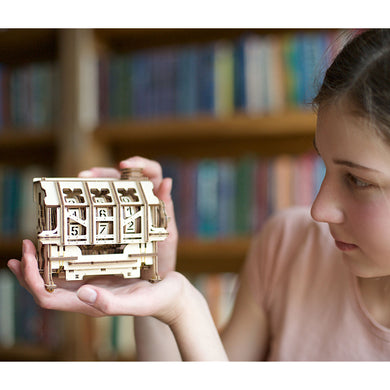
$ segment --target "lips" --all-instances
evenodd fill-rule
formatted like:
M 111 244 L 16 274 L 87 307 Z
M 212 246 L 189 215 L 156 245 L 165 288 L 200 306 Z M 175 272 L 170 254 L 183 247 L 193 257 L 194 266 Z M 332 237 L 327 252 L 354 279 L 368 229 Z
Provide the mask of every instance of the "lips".
M 335 240 L 336 247 L 340 250 L 343 251 L 350 251 L 358 248 L 358 246 L 354 244 L 346 243 L 341 241 Z

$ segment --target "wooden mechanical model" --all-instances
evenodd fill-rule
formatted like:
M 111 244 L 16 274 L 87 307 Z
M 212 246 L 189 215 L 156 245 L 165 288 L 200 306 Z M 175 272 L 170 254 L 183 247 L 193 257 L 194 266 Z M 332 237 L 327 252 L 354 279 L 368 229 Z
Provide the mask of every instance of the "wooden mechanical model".
M 53 291 L 56 286 L 53 280 L 53 275 L 66 280 L 81 280 L 86 276 L 111 275 L 121 275 L 125 278 L 139 278 L 155 281 L 159 280 L 158 272 L 157 243 L 167 237 L 167 217 L 164 203 L 153 194 L 153 183 L 142 175 L 142 169 L 126 169 L 121 171 L 121 179 L 103 178 L 34 178 L 34 200 L 38 214 L 37 234 L 38 242 L 38 266 L 48 291 Z

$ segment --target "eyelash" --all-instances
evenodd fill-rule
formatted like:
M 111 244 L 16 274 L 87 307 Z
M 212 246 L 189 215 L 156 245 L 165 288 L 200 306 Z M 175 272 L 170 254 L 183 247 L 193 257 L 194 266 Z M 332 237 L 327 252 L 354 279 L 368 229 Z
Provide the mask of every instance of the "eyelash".
M 355 188 L 360 190 L 371 189 L 376 187 L 375 185 L 368 183 L 360 179 L 349 173 L 347 173 L 346 176 L 347 183 L 351 185 Z

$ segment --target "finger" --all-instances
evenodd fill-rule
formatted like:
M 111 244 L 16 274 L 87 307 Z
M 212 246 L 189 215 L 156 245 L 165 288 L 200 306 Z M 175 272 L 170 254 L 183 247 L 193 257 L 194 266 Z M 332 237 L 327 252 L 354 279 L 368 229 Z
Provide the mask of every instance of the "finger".
M 174 206 L 171 195 L 172 183 L 172 178 L 164 178 L 156 194 L 160 199 L 164 201 L 166 212 L 169 218 L 168 221 L 168 225 L 167 229 L 169 234 L 167 239 L 158 243 L 159 263 L 159 272 L 162 277 L 164 277 L 166 273 L 175 269 L 176 267 L 177 246 L 178 240 L 178 232 L 175 217 Z
M 155 188 L 155 194 L 159 199 L 163 200 L 166 205 L 168 202 L 172 202 L 171 192 L 172 190 L 172 179 L 170 178 L 163 178 L 159 186 Z
M 171 195 L 172 183 L 172 179 L 170 178 L 164 178 L 161 183 L 156 192 L 156 196 L 164 202 L 166 211 L 168 216 L 170 219 L 170 225 L 171 231 L 176 228 L 175 215 L 174 210 L 174 206 L 173 201 Z
M 125 294 L 121 295 L 112 293 L 111 291 L 91 285 L 83 285 L 77 292 L 77 296 L 83 303 L 88 304 L 103 315 L 134 315 L 141 316 L 151 314 L 146 309 L 148 300 L 144 294 L 144 299 L 139 300 L 139 295 L 132 293 L 131 289 Z M 143 284 L 147 289 L 150 283 L 145 281 L 141 281 L 138 283 Z
M 27 288 L 33 295 L 38 297 L 40 295 L 47 292 L 44 286 L 44 282 L 39 272 L 38 268 L 38 264 L 36 258 L 36 252 L 34 244 L 29 240 L 23 240 L 21 267 L 23 280 Z
M 7 264 L 8 267 L 13 274 L 14 274 L 18 281 L 21 286 L 28 290 L 26 285 L 24 281 L 23 275 L 21 267 L 21 261 L 20 261 L 16 259 L 10 259 Z
M 80 288 L 77 293 L 79 299 L 106 315 L 122 315 L 145 316 L 153 316 L 165 322 L 174 315 L 178 300 L 182 295 L 184 281 L 188 282 L 182 275 L 175 272 L 171 272 L 160 282 L 156 284 L 152 284 L 146 281 L 142 280 L 130 286 L 124 290 L 122 289 L 112 292 L 102 288 L 92 285 L 85 285 Z
M 126 159 L 120 162 L 119 167 L 120 169 L 127 168 L 143 168 L 143 174 L 148 177 L 151 182 L 153 183 L 154 189 L 157 189 L 160 185 L 162 181 L 162 169 L 160 164 L 156 161 L 137 156 Z
M 118 170 L 114 168 L 104 167 L 93 167 L 93 168 L 79 172 L 78 177 L 85 178 L 120 178 L 120 174 Z

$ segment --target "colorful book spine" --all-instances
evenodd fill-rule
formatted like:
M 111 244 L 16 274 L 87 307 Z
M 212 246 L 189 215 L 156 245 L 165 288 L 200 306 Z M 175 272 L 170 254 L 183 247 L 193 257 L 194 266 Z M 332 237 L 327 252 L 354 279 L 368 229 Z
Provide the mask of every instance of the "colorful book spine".
M 272 214 L 282 209 L 296 205 L 302 205 L 309 206 L 314 199 L 324 176 L 324 167 L 318 156 L 312 153 L 297 156 L 284 155 L 271 158 L 248 156 L 238 159 L 227 158 L 192 160 L 185 161 L 164 159 L 163 164 L 164 175 L 173 179 L 173 186 L 172 195 L 174 202 L 176 219 L 179 231 L 181 237 L 204 238 L 223 238 L 241 235 L 248 235 L 261 228 L 267 218 Z
M 3 66 L 0 72 L 1 76 L 0 87 L 0 107 L 1 117 L 0 126 L 13 128 L 16 130 L 20 128 L 28 129 L 28 131 L 37 132 L 46 130 L 53 125 L 55 121 L 55 117 L 54 113 L 58 110 L 58 99 L 57 86 L 59 83 L 57 66 L 52 63 L 33 63 L 28 65 L 15 68 L 8 68 Z
M 107 119 L 107 105 L 109 119 L 126 118 L 145 118 L 183 116 L 202 114 L 213 116 L 228 116 L 237 112 L 259 115 L 282 110 L 284 108 L 304 108 L 310 103 L 325 69 L 331 60 L 327 47 L 336 40 L 334 34 L 326 32 L 287 32 L 279 34 L 258 35 L 254 33 L 247 33 L 237 39 L 211 42 L 206 44 L 190 44 L 135 51 L 127 54 L 118 54 L 102 57 L 97 64 L 99 71 L 99 107 L 101 120 Z
M 2 190 L 0 196 L 0 232 L 1 236 L 6 237 L 22 236 L 27 238 L 31 238 L 35 237 L 36 221 L 35 209 L 33 205 L 33 190 L 32 183 L 34 177 L 49 176 L 50 169 L 42 166 L 31 166 L 22 169 L 10 166 L 0 166 L 0 182 Z
M 30 293 L 20 286 L 15 277 L 8 269 L 0 269 L 0 345 L 6 347 L 11 347 L 16 344 L 21 343 L 33 345 L 41 345 L 53 349 L 57 348 L 63 340 L 63 328 L 59 319 L 59 312 L 40 308 L 34 301 Z
M 219 181 L 218 162 L 215 160 L 202 160 L 198 162 L 197 173 L 197 190 L 196 194 L 197 200 L 197 214 L 198 236 L 205 238 L 214 238 L 218 232 L 218 219 L 219 197 L 218 186 L 219 188 Z

